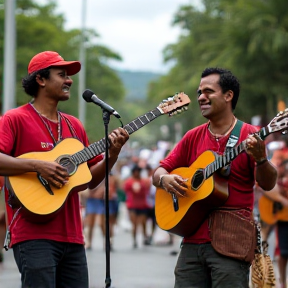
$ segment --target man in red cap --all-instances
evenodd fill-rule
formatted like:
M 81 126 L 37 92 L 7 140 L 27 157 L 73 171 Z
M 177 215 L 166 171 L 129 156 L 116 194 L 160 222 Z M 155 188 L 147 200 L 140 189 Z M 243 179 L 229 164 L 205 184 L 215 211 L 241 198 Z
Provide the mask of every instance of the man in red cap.
M 22 81 L 22 85 L 26 93 L 32 97 L 32 101 L 16 109 L 12 109 L 4 114 L 0 122 L 0 175 L 11 176 L 34 172 L 36 181 L 39 185 L 38 179 L 48 193 L 52 186 L 55 195 L 65 185 L 69 185 L 69 179 L 74 181 L 66 168 L 54 161 L 42 160 L 18 156 L 34 152 L 47 152 L 51 150 L 65 138 L 75 138 L 85 146 L 89 145 L 87 135 L 80 121 L 74 117 L 58 110 L 58 101 L 67 101 L 70 97 L 70 88 L 73 82 L 70 76 L 79 72 L 81 65 L 79 61 L 66 61 L 57 53 L 53 51 L 45 51 L 34 56 L 28 66 L 28 74 Z M 81 220 L 79 199 L 78 192 L 88 187 L 92 189 L 100 183 L 105 176 L 105 162 L 102 155 L 94 152 L 87 163 L 92 176 L 91 180 L 88 184 L 74 187 L 67 197 L 62 207 L 43 221 L 43 216 L 34 213 L 32 218 L 22 204 L 14 205 L 18 197 L 6 188 L 5 192 L 7 201 L 6 206 L 8 217 L 8 231 L 12 241 L 6 245 L 13 248 L 14 257 L 21 274 L 22 287 L 38 288 L 43 287 L 63 287 L 88 288 L 88 274 Z M 128 133 L 122 128 L 117 128 L 109 136 L 109 170 L 114 165 L 122 147 L 129 138 Z M 34 182 L 27 185 L 32 189 Z M 80 154 L 80 164 L 84 162 Z M 90 149 L 87 154 L 91 155 Z

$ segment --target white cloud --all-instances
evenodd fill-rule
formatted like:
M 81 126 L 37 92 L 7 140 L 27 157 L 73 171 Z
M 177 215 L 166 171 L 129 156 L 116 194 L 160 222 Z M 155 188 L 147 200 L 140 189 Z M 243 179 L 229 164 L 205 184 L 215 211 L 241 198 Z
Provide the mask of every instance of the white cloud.
M 86 0 L 86 9 L 85 26 L 96 30 L 101 36 L 96 40 L 102 44 L 119 53 L 124 60 L 120 63 L 112 63 L 113 66 L 123 69 L 162 72 L 167 69 L 162 62 L 162 51 L 167 44 L 176 43 L 180 30 L 171 26 L 173 16 L 178 10 L 180 5 L 191 4 L 196 5 L 200 0 L 105 0 Z M 63 13 L 66 20 L 66 28 L 81 28 L 82 24 L 82 16 L 83 0 L 74 1 L 68 0 L 57 0 L 58 7 L 57 12 Z

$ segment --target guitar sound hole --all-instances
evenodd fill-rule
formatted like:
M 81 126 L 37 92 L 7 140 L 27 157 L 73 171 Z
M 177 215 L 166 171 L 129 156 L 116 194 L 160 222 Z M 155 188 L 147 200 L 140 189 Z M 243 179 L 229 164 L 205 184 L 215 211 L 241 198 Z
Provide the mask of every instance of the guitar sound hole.
M 276 214 L 277 212 L 282 210 L 283 209 L 283 205 L 279 202 L 274 202 L 273 205 L 273 213 Z
M 202 184 L 204 180 L 204 178 L 203 169 L 200 169 L 196 171 L 191 181 L 191 186 L 193 190 L 198 190 L 199 188 Z
M 59 164 L 67 169 L 69 176 L 73 175 L 75 173 L 77 168 L 75 164 L 71 159 L 69 155 L 64 155 L 57 159 L 57 161 Z

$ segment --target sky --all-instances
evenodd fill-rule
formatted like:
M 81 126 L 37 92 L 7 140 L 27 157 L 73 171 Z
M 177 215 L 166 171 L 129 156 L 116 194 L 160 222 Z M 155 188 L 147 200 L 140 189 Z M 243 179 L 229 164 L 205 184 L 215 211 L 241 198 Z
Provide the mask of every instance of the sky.
M 85 27 L 95 29 L 100 36 L 96 39 L 99 43 L 120 54 L 123 60 L 119 63 L 115 61 L 109 63 L 111 66 L 118 69 L 136 71 L 146 71 L 158 73 L 164 73 L 169 69 L 169 65 L 163 63 L 163 56 L 162 51 L 167 44 L 177 43 L 177 39 L 180 33 L 180 29 L 171 25 L 173 19 L 173 15 L 177 12 L 180 6 L 187 4 L 199 5 L 201 0 L 86 0 L 86 16 L 82 22 L 83 0 L 57 0 L 57 12 L 63 13 L 66 20 L 66 29 L 81 28 L 83 23 Z

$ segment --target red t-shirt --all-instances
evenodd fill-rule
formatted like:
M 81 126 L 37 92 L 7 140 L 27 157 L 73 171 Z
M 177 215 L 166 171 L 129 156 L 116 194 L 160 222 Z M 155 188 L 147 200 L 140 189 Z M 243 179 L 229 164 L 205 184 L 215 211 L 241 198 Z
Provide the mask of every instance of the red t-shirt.
M 214 151 L 223 155 L 229 135 L 219 139 L 218 141 L 212 136 L 208 129 L 208 124 L 206 123 L 188 131 L 166 158 L 159 163 L 164 168 L 169 172 L 180 167 L 188 167 L 204 152 L 208 150 Z M 229 196 L 224 206 L 224 207 L 247 208 L 252 212 L 254 200 L 253 188 L 255 180 L 254 170 L 255 166 L 255 161 L 245 152 L 243 152 L 231 162 L 231 170 L 228 182 Z M 184 237 L 184 242 L 199 243 L 210 242 L 208 223 L 207 218 L 193 236 Z M 243 123 L 238 142 L 239 143 L 245 140 L 248 136 L 248 135 L 257 131 L 255 127 L 247 123 Z
M 149 208 L 149 207 L 147 203 L 147 196 L 149 192 L 149 186 L 147 185 L 147 181 L 144 179 L 137 179 L 130 177 L 125 181 L 124 186 L 124 190 L 126 194 L 126 205 L 128 209 L 145 209 Z
M 4 185 L 4 177 L 0 176 L 0 194 L 2 189 L 2 188 Z
M 38 114 L 29 103 L 22 106 L 8 111 L 2 118 L 0 122 L 0 152 L 16 157 L 25 153 L 34 152 L 43 152 L 51 150 L 54 146 L 53 140 L 47 128 Z M 51 221 L 45 223 L 39 224 L 29 222 L 25 217 L 20 208 L 20 213 L 16 216 L 10 226 L 11 238 L 11 246 L 19 242 L 35 239 L 48 239 L 63 242 L 69 242 L 83 244 L 84 242 L 80 210 L 79 196 L 77 192 L 71 192 L 68 196 L 63 206 Z M 76 118 L 65 113 L 61 113 L 62 139 L 76 137 L 86 146 L 88 146 L 88 139 L 85 131 L 80 121 Z M 55 139 L 57 140 L 58 130 L 58 124 L 45 118 L 47 124 L 53 133 Z M 6 205 L 8 220 L 10 224 L 15 211 L 7 204 Z M 89 166 L 93 165 L 103 159 L 102 154 L 89 161 Z M 5 195 L 7 201 L 8 193 L 7 189 Z

